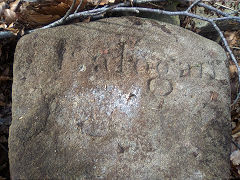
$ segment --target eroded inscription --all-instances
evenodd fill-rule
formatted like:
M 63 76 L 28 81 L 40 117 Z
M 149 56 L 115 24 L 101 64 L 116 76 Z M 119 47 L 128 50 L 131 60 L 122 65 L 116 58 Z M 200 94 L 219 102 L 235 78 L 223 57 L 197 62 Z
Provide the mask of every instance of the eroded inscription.
M 177 79 L 187 80 L 193 78 L 202 78 L 210 80 L 215 79 L 216 75 L 214 67 L 214 62 L 207 62 L 201 63 L 197 62 L 192 64 L 183 61 L 177 60 L 172 61 L 165 58 L 160 55 L 153 53 L 147 49 L 129 48 L 133 46 L 127 42 L 119 42 L 116 48 L 109 51 L 108 50 L 104 50 L 93 58 L 93 70 L 95 73 L 102 72 L 112 72 L 115 74 L 127 74 L 138 75 L 146 79 L 146 88 L 156 96 L 166 96 L 170 94 L 173 90 L 173 82 Z

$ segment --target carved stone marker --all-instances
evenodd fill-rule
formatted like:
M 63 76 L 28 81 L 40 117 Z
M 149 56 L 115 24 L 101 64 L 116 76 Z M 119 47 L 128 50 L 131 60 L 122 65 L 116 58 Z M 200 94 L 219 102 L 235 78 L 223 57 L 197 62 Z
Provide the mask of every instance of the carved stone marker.
M 230 94 L 225 52 L 220 46 L 213 42 L 179 27 L 151 20 L 130 17 L 126 18 L 112 18 L 84 24 L 84 23 L 65 26 L 35 32 L 20 39 L 16 49 L 14 65 L 13 100 L 13 119 L 10 131 L 9 146 L 10 150 L 9 154 L 11 175 L 13 179 L 67 179 L 71 178 L 88 179 L 213 179 L 229 178 L 230 130 Z

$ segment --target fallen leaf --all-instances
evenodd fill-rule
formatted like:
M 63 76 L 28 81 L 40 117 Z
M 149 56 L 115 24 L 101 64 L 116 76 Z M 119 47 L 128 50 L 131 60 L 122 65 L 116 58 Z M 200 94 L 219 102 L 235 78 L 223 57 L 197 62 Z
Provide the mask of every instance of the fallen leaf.
M 230 159 L 234 165 L 239 165 L 240 163 L 240 151 L 238 150 L 234 151 L 231 153 Z
M 3 12 L 6 23 L 10 23 L 14 22 L 17 18 L 16 13 L 13 11 L 9 9 L 5 9 Z
M 0 5 L 0 16 L 1 16 L 6 7 L 7 4 L 5 2 L 1 2 Z
M 31 28 L 48 24 L 57 20 L 64 16 L 69 9 L 72 4 L 73 0 L 60 0 L 50 1 L 48 0 L 40 3 L 35 2 L 35 3 L 26 2 L 20 7 L 20 11 L 18 14 L 19 19 L 18 17 L 19 22 L 26 25 L 26 26 Z M 80 9 L 81 10 L 83 10 L 86 5 L 87 1 L 88 0 L 82 0 L 82 3 Z M 73 11 L 75 10 L 81 1 L 81 0 L 76 0 L 76 2 Z
M 17 0 L 11 3 L 10 4 L 10 10 L 14 11 L 15 12 L 19 5 L 20 1 L 21 0 Z

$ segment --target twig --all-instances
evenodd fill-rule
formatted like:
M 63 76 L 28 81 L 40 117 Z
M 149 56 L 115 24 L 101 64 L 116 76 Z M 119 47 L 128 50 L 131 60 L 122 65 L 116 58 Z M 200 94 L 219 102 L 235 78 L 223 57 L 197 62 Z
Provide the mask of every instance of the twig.
M 231 140 L 234 145 L 240 150 L 240 145 L 237 143 L 232 139 L 233 140 Z
M 212 18 L 212 20 L 217 21 L 230 20 L 232 20 L 240 22 L 240 17 L 232 16 L 227 16 L 229 17 L 214 18 Z
M 240 47 L 232 47 L 230 48 L 240 50 Z
M 75 11 L 73 12 L 76 13 L 79 11 L 79 10 L 82 4 L 83 0 L 80 0 L 80 1 Z
M 216 13 L 225 17 L 235 17 L 230 15 L 232 14 L 225 13 L 213 7 L 203 3 L 199 3 L 198 5 L 212 11 L 216 12 Z M 240 20 L 236 20 L 239 22 L 240 22 Z
M 94 16 L 101 14 L 103 14 L 108 11 L 114 8 L 118 7 L 125 6 L 129 5 L 129 3 L 125 4 L 123 3 L 121 3 L 119 4 L 108 7 L 109 6 L 105 6 L 101 8 L 85 11 L 77 13 L 72 14 L 67 16 L 66 19 L 65 18 L 63 22 L 62 19 L 64 18 L 61 18 L 61 19 L 54 22 L 50 24 L 37 29 L 26 31 L 26 34 L 31 33 L 37 30 L 50 28 L 58 26 L 63 24 L 63 23 L 68 21 L 71 20 L 81 17 L 85 17 Z
M 221 4 L 217 3 L 214 4 L 218 6 L 219 6 L 232 11 L 236 11 L 236 10 Z
M 201 0 L 197 0 L 191 4 L 186 11 L 188 12 L 195 6 L 199 3 L 201 2 Z
M 127 6 L 129 5 L 129 3 L 125 4 L 127 3 L 119 3 L 119 4 L 111 6 L 107 6 L 100 8 L 87 11 L 85 11 L 69 15 L 69 17 L 65 20 L 67 21 L 75 19 L 81 17 L 95 16 L 99 16 L 98 15 L 106 13 L 107 11 L 111 11 L 112 9 L 120 7 Z
M 94 8 L 94 9 L 98 8 L 98 7 L 102 1 L 103 0 L 98 0 L 98 1 L 95 7 Z
M 73 2 L 71 6 L 67 12 L 64 16 L 64 17 L 56 21 L 55 22 L 43 27 L 36 29 L 28 31 L 27 32 L 27 33 L 31 33 L 35 31 L 35 30 L 44 29 L 50 28 L 53 27 L 64 24 L 65 23 L 67 18 L 70 14 L 73 9 L 76 2 L 76 0 L 73 0 Z
M 238 74 L 238 81 L 240 85 L 240 68 L 238 63 L 230 47 L 229 46 L 227 41 L 220 29 L 213 20 L 209 22 L 211 22 L 211 23 L 217 31 L 219 34 L 222 40 L 227 51 L 228 51 L 231 58 L 237 68 Z M 240 96 L 240 92 L 238 92 L 238 94 L 233 103 L 231 104 L 233 105 L 237 102 Z
M 16 37 L 16 35 L 10 31 L 0 31 L 0 39 L 11 38 L 12 37 Z

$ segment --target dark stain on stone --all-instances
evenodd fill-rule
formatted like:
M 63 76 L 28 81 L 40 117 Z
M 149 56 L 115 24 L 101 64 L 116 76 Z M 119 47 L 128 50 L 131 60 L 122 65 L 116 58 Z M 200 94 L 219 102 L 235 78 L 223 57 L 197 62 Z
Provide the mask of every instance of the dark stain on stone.
M 134 20 L 134 25 L 142 25 L 142 22 L 140 20 L 136 20 L 135 22 Z
M 153 20 L 150 21 L 153 27 L 154 26 L 160 28 L 161 28 L 162 31 L 168 34 L 172 34 L 170 30 L 165 26 L 167 25 L 162 25 L 159 23 Z
M 138 26 L 143 25 L 143 24 L 142 20 L 132 16 L 130 16 L 127 18 L 131 21 L 133 25 L 137 25 Z
M 32 63 L 32 59 L 30 57 L 25 61 L 30 65 Z
M 229 82 L 226 80 L 219 80 L 219 82 L 223 85 L 229 85 Z
M 167 25 L 160 25 L 161 30 L 166 33 L 169 34 L 171 34 L 171 31 L 165 26 Z
M 118 153 L 124 153 L 125 150 L 124 147 L 122 147 L 119 143 L 118 146 Z
M 94 66 L 94 71 L 97 72 L 98 72 L 98 65 Z
M 153 26 L 160 27 L 160 24 L 157 22 L 153 20 L 150 20 L 151 25 Z
M 129 101 L 133 98 L 137 96 L 136 95 L 132 93 L 130 93 L 128 98 L 127 101 Z
M 56 51 L 58 56 L 58 68 L 61 69 L 62 67 L 63 56 L 66 50 L 65 46 L 66 42 L 66 40 L 62 39 L 57 43 Z

